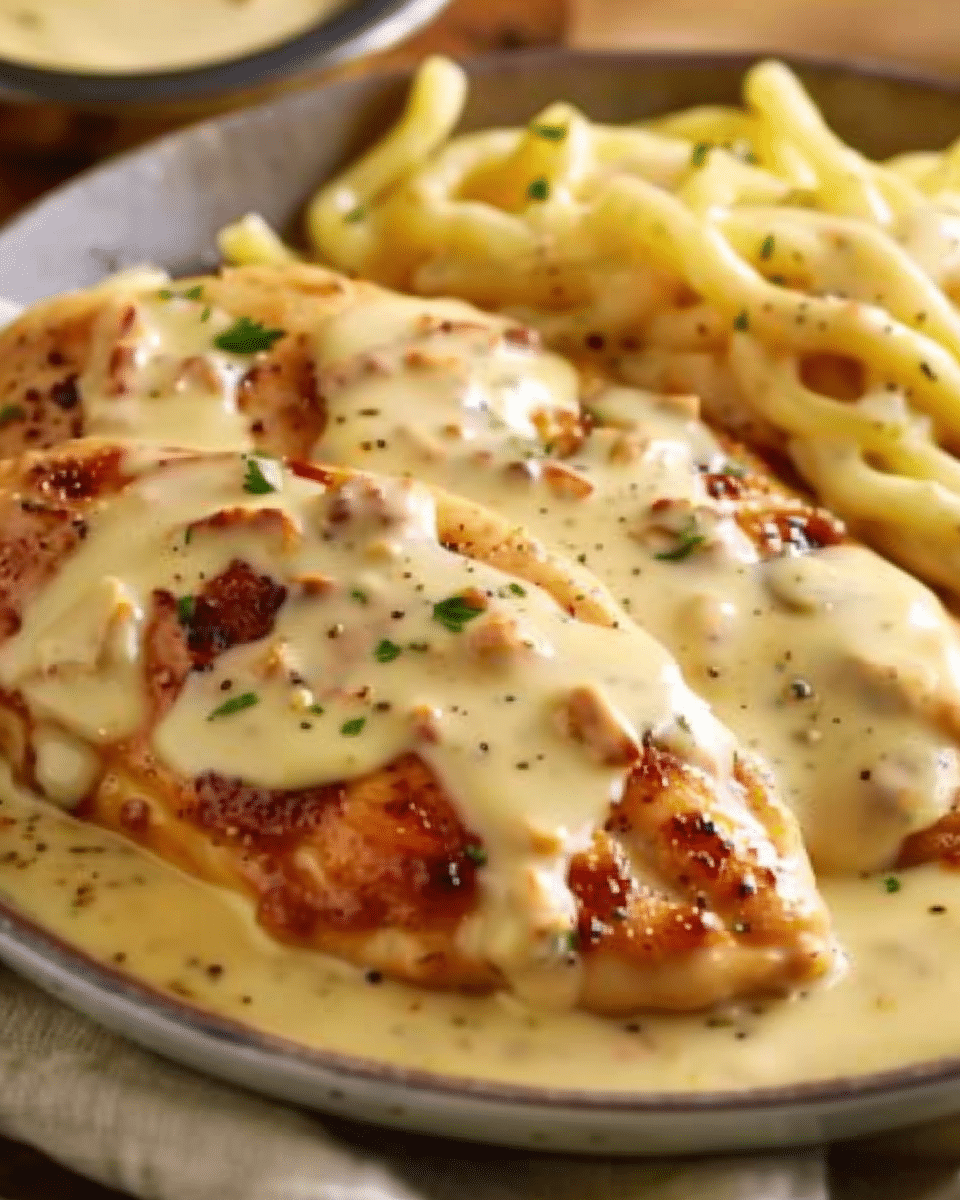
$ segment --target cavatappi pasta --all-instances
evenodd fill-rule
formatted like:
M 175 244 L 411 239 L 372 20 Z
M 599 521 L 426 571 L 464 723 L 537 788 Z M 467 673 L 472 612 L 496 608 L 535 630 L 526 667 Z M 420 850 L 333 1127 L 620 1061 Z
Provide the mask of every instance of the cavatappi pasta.
M 870 161 L 834 136 L 792 72 L 777 62 L 760 63 L 745 76 L 743 108 L 701 107 L 632 126 L 597 125 L 568 103 L 551 104 L 525 127 L 452 136 L 466 96 L 465 76 L 452 62 L 436 58 L 423 64 L 400 122 L 372 150 L 319 191 L 306 214 L 311 253 L 341 269 L 422 294 L 455 295 L 520 316 L 566 353 L 590 355 L 625 380 L 654 391 L 698 393 L 709 417 L 757 445 L 784 450 L 813 490 L 870 540 L 936 585 L 960 593 L 960 327 L 960 142 L 942 153 L 911 154 L 883 163 Z M 223 253 L 234 263 L 265 263 L 295 257 L 261 219 L 249 216 L 223 233 Z

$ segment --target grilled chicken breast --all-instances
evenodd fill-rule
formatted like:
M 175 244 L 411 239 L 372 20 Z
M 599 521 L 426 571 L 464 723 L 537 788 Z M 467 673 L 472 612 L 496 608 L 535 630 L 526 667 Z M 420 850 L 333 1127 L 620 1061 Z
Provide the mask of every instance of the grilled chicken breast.
M 151 438 L 207 447 L 235 446 L 414 476 L 489 506 L 596 573 L 619 603 L 676 656 L 687 679 L 750 749 L 764 756 L 798 820 L 816 868 L 827 873 L 885 869 L 905 855 L 937 855 L 938 838 L 914 839 L 950 816 L 960 787 L 960 651 L 955 624 L 930 591 L 877 555 L 847 539 L 840 521 L 779 484 L 765 467 L 717 437 L 700 421 L 695 399 L 611 387 L 538 348 L 536 336 L 514 321 L 489 316 L 462 303 L 404 298 L 314 267 L 246 268 L 175 284 L 130 280 L 37 307 L 0 336 L 0 454 L 53 445 L 83 433 Z
M 90 820 L 119 831 L 192 873 L 249 894 L 270 934 L 418 984 L 475 991 L 508 988 L 536 1003 L 620 1014 L 640 1008 L 691 1009 L 758 992 L 781 992 L 824 973 L 832 960 L 829 927 L 794 820 L 750 758 L 684 683 L 674 660 L 579 571 L 494 514 L 412 482 L 231 452 L 189 452 L 84 440 L 0 463 L 0 745 L 21 782 Z

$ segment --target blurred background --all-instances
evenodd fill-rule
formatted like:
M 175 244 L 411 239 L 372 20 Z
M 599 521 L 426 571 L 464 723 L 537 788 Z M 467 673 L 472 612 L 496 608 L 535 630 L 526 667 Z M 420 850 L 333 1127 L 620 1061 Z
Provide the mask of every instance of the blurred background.
M 87 106 L 80 108 L 50 103 L 0 103 L 0 219 L 5 218 L 50 187 L 104 157 L 217 110 L 264 98 L 280 90 L 309 86 L 332 75 L 410 64 L 434 50 L 462 56 L 535 46 L 560 44 L 600 48 L 648 48 L 759 49 L 875 60 L 960 80 L 960 6 L 953 0 L 745 0 L 455 0 L 423 31 L 391 50 L 321 74 L 306 66 L 286 79 L 239 94 L 147 106 Z M 34 0 L 33 8 L 42 10 L 43 0 Z

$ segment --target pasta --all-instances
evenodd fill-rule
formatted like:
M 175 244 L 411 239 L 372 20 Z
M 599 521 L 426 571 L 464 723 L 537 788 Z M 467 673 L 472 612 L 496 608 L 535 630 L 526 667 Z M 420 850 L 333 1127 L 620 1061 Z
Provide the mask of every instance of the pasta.
M 567 103 L 553 103 L 525 127 L 453 136 L 466 94 L 465 76 L 453 63 L 436 58 L 423 65 L 399 125 L 362 159 L 318 192 L 308 211 L 310 254 L 336 267 L 423 295 L 453 295 L 523 318 L 560 351 L 590 357 L 625 381 L 665 392 L 697 391 L 708 417 L 760 449 L 785 453 L 809 486 L 863 535 L 935 585 L 960 593 L 960 311 L 960 141 L 942 153 L 912 153 L 881 163 L 866 158 L 834 135 L 796 77 L 782 63 L 760 62 L 744 78 L 744 108 L 702 107 L 626 127 L 598 125 Z M 224 255 L 235 264 L 284 261 L 293 254 L 261 221 L 249 217 L 223 234 Z

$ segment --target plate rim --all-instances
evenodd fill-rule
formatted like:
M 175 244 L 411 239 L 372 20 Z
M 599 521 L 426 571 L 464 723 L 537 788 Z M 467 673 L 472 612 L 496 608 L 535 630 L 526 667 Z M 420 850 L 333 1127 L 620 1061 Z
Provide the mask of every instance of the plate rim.
M 40 961 L 45 974 L 65 978 L 67 990 L 89 987 L 109 1006 L 123 1007 L 135 1020 L 145 1012 L 175 1040 L 184 1030 L 217 1053 L 227 1048 L 264 1067 L 277 1062 L 299 1069 L 314 1067 L 355 1083 L 387 1083 L 435 1100 L 461 1100 L 532 1109 L 644 1116 L 707 1116 L 749 1111 L 768 1112 L 789 1107 L 841 1109 L 867 1101 L 960 1084 L 960 1053 L 883 1070 L 774 1085 L 718 1090 L 661 1092 L 549 1087 L 458 1076 L 307 1046 L 191 1003 L 91 955 L 22 912 L 0 892 L 0 959 L 22 956 Z M 847 74 L 916 87 L 960 99 L 960 85 L 943 77 L 870 59 L 841 59 L 812 55 L 785 55 L 769 51 L 699 53 L 682 50 L 622 51 L 539 47 L 528 50 L 484 55 L 462 61 L 471 78 L 508 67 L 519 70 L 606 63 L 615 66 L 731 68 L 742 70 L 769 56 L 814 73 Z M 311 101 L 317 93 L 362 91 L 375 80 L 384 88 L 411 79 L 413 67 L 335 81 L 186 126 L 84 171 L 40 197 L 0 227 L 0 237 L 15 237 L 19 226 L 35 220 L 74 190 L 136 162 L 168 154 L 182 141 L 205 137 L 212 131 L 241 129 L 251 120 L 269 122 L 272 115 Z M 438 6 L 446 0 L 426 0 Z
M 867 57 L 842 58 L 809 54 L 779 54 L 776 50 L 696 52 L 679 49 L 647 50 L 583 49 L 543 46 L 516 51 L 494 52 L 456 60 L 472 79 L 507 66 L 533 70 L 554 64 L 601 63 L 663 67 L 693 66 L 707 69 L 729 67 L 744 71 L 757 62 L 771 57 L 798 69 L 827 74 L 846 74 L 923 89 L 960 100 L 960 83 L 944 76 Z M 198 120 L 113 156 L 84 170 L 45 192 L 0 224 L 0 235 L 9 236 L 73 190 L 142 159 L 169 152 L 179 141 L 246 124 L 250 120 L 269 120 L 272 114 L 307 102 L 318 94 L 360 92 L 375 82 L 387 87 L 411 80 L 417 68 L 408 66 L 367 73 L 285 93 L 281 96 Z M 439 9 L 451 0 L 418 0 Z M 0 59 L 0 73 L 6 62 Z

